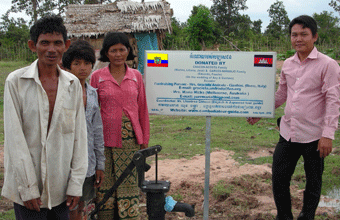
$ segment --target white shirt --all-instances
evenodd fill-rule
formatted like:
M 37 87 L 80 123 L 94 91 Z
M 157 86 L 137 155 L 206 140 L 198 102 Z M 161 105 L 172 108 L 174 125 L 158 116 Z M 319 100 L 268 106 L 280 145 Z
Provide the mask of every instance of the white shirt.
M 81 196 L 83 183 L 87 169 L 87 139 L 86 124 L 82 94 L 82 89 L 78 79 L 73 75 L 58 68 L 59 73 L 58 90 L 53 113 L 48 134 L 47 132 L 49 113 L 49 103 L 47 95 L 39 79 L 37 61 L 28 66 L 10 73 L 5 82 L 4 101 L 4 121 L 5 139 L 4 148 L 5 168 L 4 185 L 2 189 L 2 195 L 16 203 L 23 205 L 23 202 L 40 197 L 43 204 L 41 208 L 53 208 L 66 200 L 66 195 L 75 196 Z

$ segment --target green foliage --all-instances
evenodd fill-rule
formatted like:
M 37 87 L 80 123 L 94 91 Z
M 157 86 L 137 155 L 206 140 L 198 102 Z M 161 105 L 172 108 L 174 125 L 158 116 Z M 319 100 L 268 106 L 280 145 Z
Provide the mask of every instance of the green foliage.
M 270 22 L 266 29 L 265 34 L 273 37 L 274 38 L 279 39 L 283 36 L 287 35 L 288 33 L 288 28 L 290 21 L 288 17 L 287 11 L 286 11 L 282 1 L 277 0 L 275 3 L 273 3 L 267 11 L 268 11 L 270 19 Z
M 228 198 L 232 193 L 234 189 L 234 186 L 232 185 L 227 185 L 225 181 L 220 181 L 213 187 L 212 191 L 212 195 L 217 199 L 224 200 Z
M 180 192 L 176 192 L 176 193 L 172 195 L 173 199 L 176 201 L 183 201 L 183 196 Z
M 110 3 L 113 1 L 109 0 L 12 0 L 12 5 L 10 11 L 15 13 L 24 11 L 28 16 L 32 18 L 33 19 L 29 22 L 32 23 L 38 19 L 38 18 L 43 16 L 47 14 L 55 13 L 59 15 L 63 15 L 65 11 L 67 6 L 71 4 L 95 4 Z
M 0 220 L 13 220 L 17 219 L 15 217 L 14 209 L 8 211 L 6 212 L 0 213 Z
M 336 37 L 334 40 L 334 36 L 340 36 L 340 32 L 339 23 L 340 19 L 337 17 L 333 16 L 333 12 L 331 12 L 324 11 L 319 14 L 315 13 L 313 14 L 313 18 L 315 19 L 318 25 L 318 43 L 335 43 L 339 40 Z
M 187 37 L 185 33 L 185 31 L 186 23 L 182 23 L 178 21 L 175 17 L 172 17 L 171 19 L 172 33 L 166 33 L 166 35 L 163 41 L 163 45 L 165 49 L 170 50 L 189 50 L 189 47 L 186 39 Z
M 281 53 L 277 55 L 277 59 L 280 60 L 284 60 L 294 55 L 295 54 L 295 50 L 293 48 L 292 50 L 288 50 L 284 53 Z
M 340 0 L 331 0 L 331 3 L 330 1 L 329 6 L 331 6 L 335 11 L 340 12 L 340 5 L 339 4 Z
M 239 36 L 243 36 L 242 37 L 247 39 L 251 39 L 254 34 L 253 30 L 251 29 L 253 24 L 253 23 L 248 15 L 240 15 L 238 19 L 238 22 L 236 26 L 237 30 L 236 34 Z
M 246 5 L 246 0 L 213 0 L 213 4 L 211 8 L 211 11 L 216 21 L 219 25 L 221 29 L 223 32 L 223 34 L 228 36 L 231 32 L 237 33 L 237 26 L 239 21 L 240 15 L 239 11 L 242 11 L 248 9 Z
M 214 25 L 214 21 L 209 9 L 205 6 L 201 5 L 197 6 L 194 6 L 192 12 L 192 13 L 188 20 L 187 24 L 186 31 L 188 35 L 188 39 L 190 47 L 194 50 L 200 50 L 208 45 L 214 43 L 215 39 L 212 28 Z
M 8 12 L 1 16 L 2 21 L 0 24 L 1 24 L 0 33 L 0 41 L 1 43 L 12 44 L 16 44 L 25 42 L 26 43 L 29 38 L 29 28 L 24 19 L 20 18 L 16 19 L 16 20 L 13 18 L 9 18 L 9 12 Z
M 336 54 L 334 49 L 328 49 L 324 52 L 322 52 L 333 59 L 336 59 L 336 57 L 337 59 Z
M 0 60 L 22 60 L 33 61 L 37 57 L 29 49 L 27 43 L 30 37 L 29 32 L 29 28 L 24 19 L 20 18 L 16 20 L 13 18 L 10 19 L 8 16 L 8 12 L 2 16 L 2 19 L 0 33 Z
M 252 30 L 253 30 L 255 34 L 260 35 L 261 33 L 262 23 L 263 23 L 260 19 L 253 22 L 253 24 Z

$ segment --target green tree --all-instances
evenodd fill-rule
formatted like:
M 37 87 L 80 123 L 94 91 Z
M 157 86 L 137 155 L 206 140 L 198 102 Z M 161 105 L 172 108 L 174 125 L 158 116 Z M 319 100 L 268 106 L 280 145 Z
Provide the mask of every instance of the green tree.
M 262 21 L 259 19 L 260 20 L 253 21 L 253 25 L 252 30 L 253 30 L 255 34 L 261 34 L 262 25 Z
M 29 28 L 26 21 L 22 18 L 13 19 L 15 18 L 9 18 L 9 11 L 1 16 L 0 29 L 0 59 L 8 59 L 12 60 L 23 59 L 23 58 L 31 61 L 35 59 L 34 55 L 30 51 L 27 45 L 27 42 L 29 38 Z M 25 57 L 21 56 L 26 53 Z
M 26 44 L 29 38 L 29 28 L 26 21 L 22 18 L 16 18 L 18 19 L 10 18 L 9 15 L 9 11 L 6 12 L 6 13 L 2 15 L 1 20 L 2 18 L 2 22 L 0 22 L 0 40 L 4 43 L 12 45 L 13 44 L 24 43 Z
M 50 14 L 55 12 L 57 14 L 62 16 L 65 11 L 67 6 L 71 4 L 90 4 L 111 2 L 111 0 L 12 0 L 12 5 L 10 11 L 13 12 L 20 12 L 24 11 L 28 16 L 32 17 L 31 23 L 36 21 L 38 18 L 43 16 L 46 14 Z
M 194 6 L 191 14 L 187 22 L 186 33 L 187 31 L 189 44 L 192 49 L 197 50 L 205 49 L 206 46 L 214 42 L 215 40 L 213 29 L 214 25 L 214 20 L 211 14 L 209 9 L 205 6 L 204 5 L 200 5 L 198 6 Z
M 241 37 L 244 38 L 249 38 L 249 34 L 250 35 L 253 33 L 251 28 L 252 28 L 253 23 L 248 15 L 240 15 L 237 20 L 238 21 L 236 25 L 235 24 L 235 29 L 236 35 Z
M 313 17 L 316 21 L 318 25 L 318 30 L 319 42 L 323 42 L 330 43 L 334 42 L 338 40 L 340 36 L 339 22 L 340 20 L 338 17 L 333 16 L 333 12 L 331 12 L 324 11 L 319 14 L 315 13 L 314 12 Z
M 164 49 L 171 50 L 179 50 L 184 48 L 184 49 L 188 49 L 190 48 L 186 48 L 188 46 L 186 40 L 186 36 L 185 31 L 186 23 L 182 23 L 175 18 L 176 17 L 171 17 L 171 25 L 172 29 L 171 33 L 166 33 L 166 35 L 163 41 L 163 43 Z
M 288 32 L 288 29 L 290 21 L 282 1 L 277 0 L 275 3 L 273 3 L 267 11 L 268 11 L 270 19 L 270 22 L 266 29 L 265 34 L 273 37 L 277 39 L 279 39 L 284 36 L 287 36 Z
M 330 6 L 336 11 L 340 13 L 340 7 L 339 3 L 340 5 L 340 0 L 331 0 L 330 4 L 329 2 L 329 6 Z
M 228 35 L 233 32 L 237 31 L 238 28 L 237 25 L 241 15 L 240 15 L 239 11 L 249 9 L 246 5 L 246 0 L 213 0 L 213 4 L 211 8 L 211 11 L 215 19 L 218 23 L 220 27 L 220 28 L 224 34 Z

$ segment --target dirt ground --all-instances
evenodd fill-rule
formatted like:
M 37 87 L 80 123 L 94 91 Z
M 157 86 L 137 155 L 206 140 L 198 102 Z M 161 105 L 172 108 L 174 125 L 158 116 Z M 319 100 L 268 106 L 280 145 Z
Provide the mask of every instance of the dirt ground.
M 210 220 L 225 220 L 223 219 L 238 220 L 242 219 L 249 220 L 274 219 L 276 212 L 271 189 L 271 164 L 255 165 L 246 164 L 241 165 L 232 158 L 234 152 L 223 150 L 215 150 L 211 152 L 210 158 L 209 217 Z M 205 176 L 205 155 L 197 155 L 189 159 L 181 159 L 171 160 L 167 159 L 158 161 L 158 180 L 167 180 L 171 182 L 170 190 L 167 194 L 182 202 L 195 205 L 195 216 L 191 218 L 185 217 L 184 213 L 167 213 L 165 219 L 169 220 L 182 219 L 203 219 L 204 182 Z M 293 212 L 294 216 L 298 215 L 302 207 L 301 208 L 303 191 L 294 186 L 291 188 Z M 317 215 L 324 216 L 324 219 L 340 219 L 340 216 L 335 216 L 333 208 L 323 207 L 317 208 Z M 274 148 L 249 153 L 249 157 L 254 158 L 273 155 Z M 0 212 L 6 211 L 13 208 L 12 203 L 4 198 L 0 198 Z M 141 205 L 140 209 L 143 220 L 148 218 L 146 212 L 146 202 L 145 195 L 141 194 Z M 155 180 L 155 164 L 151 162 L 152 167 L 145 175 L 145 180 Z M 3 172 L 3 146 L 0 146 L 0 172 Z M 282 61 L 277 61 L 278 68 L 282 65 Z M 2 185 L 3 180 L 0 180 L 0 188 Z M 323 201 L 330 200 L 322 197 Z
M 209 190 L 210 194 L 209 201 L 209 219 L 233 219 L 237 220 L 242 219 L 274 219 L 276 212 L 271 187 L 271 164 L 255 165 L 246 164 L 242 166 L 232 158 L 233 152 L 224 150 L 219 150 L 211 152 L 210 169 L 210 185 Z M 158 180 L 169 180 L 171 183 L 170 191 L 167 195 L 181 198 L 181 202 L 195 205 L 196 216 L 192 218 L 185 217 L 184 213 L 166 213 L 166 219 L 203 219 L 203 212 L 205 165 L 205 155 L 197 155 L 188 160 L 182 159 L 171 160 L 167 159 L 158 161 Z M 302 197 L 303 191 L 298 189 L 295 185 L 291 187 L 293 212 L 294 216 L 298 215 L 302 207 Z M 339 216 L 335 216 L 333 208 L 319 207 L 317 210 L 317 215 L 321 215 L 326 217 L 326 219 L 339 219 Z M 273 155 L 274 148 L 254 152 L 250 152 L 248 156 L 254 158 Z M 155 166 L 151 163 L 152 167 L 146 174 L 145 179 L 150 180 L 155 180 Z M 218 191 L 218 185 L 222 185 L 226 189 L 230 189 L 229 192 Z M 323 196 L 322 200 L 327 200 Z M 145 220 L 147 218 L 144 211 Z

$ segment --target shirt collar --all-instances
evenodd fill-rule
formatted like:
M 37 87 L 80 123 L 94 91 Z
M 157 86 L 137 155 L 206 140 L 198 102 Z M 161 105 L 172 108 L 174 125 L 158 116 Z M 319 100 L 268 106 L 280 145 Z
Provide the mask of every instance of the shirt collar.
M 37 59 L 30 65 L 28 69 L 21 77 L 22 78 L 31 78 L 36 80 L 37 82 L 39 79 L 38 63 L 38 59 Z M 58 64 L 57 67 L 59 74 L 60 79 L 65 80 L 71 82 L 75 81 L 74 80 L 71 76 L 70 74 L 66 74 L 65 71 L 60 68 Z
M 315 48 L 315 45 L 313 49 L 307 57 L 306 60 L 309 59 L 317 59 L 318 55 L 318 51 L 316 47 Z M 295 53 L 293 59 L 294 61 L 299 62 L 300 62 L 300 60 L 297 53 Z
M 136 78 L 134 72 L 133 74 L 133 69 L 129 68 L 126 63 L 125 65 L 124 63 L 126 70 L 126 71 L 124 79 L 127 79 L 136 81 Z M 106 73 L 105 80 L 111 80 L 113 79 L 111 74 L 110 72 L 109 65 L 105 67 L 104 72 Z
M 125 65 L 126 69 L 126 73 L 125 78 L 129 79 L 130 80 L 135 80 L 135 75 L 133 73 L 133 69 L 129 68 L 126 63 Z

